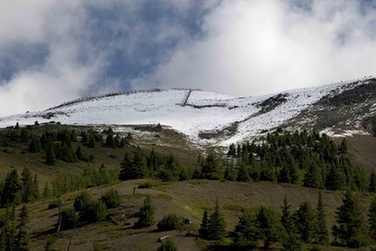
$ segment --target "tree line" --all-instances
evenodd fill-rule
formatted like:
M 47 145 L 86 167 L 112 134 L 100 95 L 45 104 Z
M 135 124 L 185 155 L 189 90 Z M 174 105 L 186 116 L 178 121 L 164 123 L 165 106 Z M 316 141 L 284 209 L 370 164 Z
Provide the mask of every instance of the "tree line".
M 256 181 L 260 180 L 303 185 L 307 187 L 332 190 L 342 190 L 349 189 L 359 191 L 366 191 L 370 188 L 367 184 L 371 182 L 367 174 L 363 169 L 353 165 L 349 157 L 346 139 L 343 139 L 341 143 L 337 144 L 326 135 L 315 132 L 301 131 L 292 132 L 277 130 L 276 132 L 270 133 L 258 141 L 245 143 L 236 145 L 232 144 L 228 150 L 225 171 L 225 178 L 230 180 L 247 181 L 253 180 Z
M 278 243 L 282 246 L 282 250 L 289 250 L 293 251 L 304 250 L 304 244 L 316 245 L 330 245 L 354 248 L 365 247 L 376 240 L 376 196 L 372 201 L 369 207 L 368 214 L 368 220 L 366 219 L 359 201 L 352 192 L 348 191 L 343 193 L 342 205 L 337 208 L 336 213 L 336 221 L 330 230 L 327 222 L 327 212 L 322 197 L 321 192 L 319 192 L 317 204 L 314 209 L 308 202 L 302 203 L 297 209 L 293 209 L 286 196 L 280 211 L 275 210 L 269 207 L 262 206 L 253 210 L 243 210 L 236 226 L 232 232 L 226 232 L 226 224 L 224 218 L 217 201 L 211 214 L 205 209 L 199 231 L 199 236 L 204 239 L 218 241 L 227 238 L 231 240 L 230 244 L 225 244 L 231 246 L 232 250 L 253 250 L 261 244 L 263 248 L 268 249 L 274 244 Z M 330 238 L 330 231 L 333 233 Z

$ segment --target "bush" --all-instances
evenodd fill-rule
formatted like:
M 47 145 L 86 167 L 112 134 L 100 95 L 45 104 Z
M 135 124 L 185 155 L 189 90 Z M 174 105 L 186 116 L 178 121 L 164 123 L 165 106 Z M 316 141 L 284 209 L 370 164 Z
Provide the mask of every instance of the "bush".
M 158 226 L 157 224 L 158 230 L 163 231 L 173 230 L 178 229 L 181 225 L 182 227 L 182 219 L 174 214 L 170 214 L 164 217 L 163 217 L 161 221 L 159 221 Z
M 94 216 L 95 222 L 103 221 L 107 219 L 108 213 L 108 211 L 105 203 L 101 201 L 98 201 L 95 205 Z
M 64 208 L 60 214 L 61 220 L 61 230 L 65 230 L 75 228 L 78 222 L 78 216 L 74 209 L 72 208 Z
M 172 240 L 166 240 L 164 241 L 163 241 L 161 245 L 158 249 L 158 251 L 175 251 L 177 250 L 176 245 Z
M 81 194 L 76 197 L 73 204 L 76 211 L 79 212 L 87 209 L 92 203 L 93 205 L 93 200 L 90 195 L 90 194 L 86 192 L 82 192 Z
M 98 202 L 94 203 L 92 202 L 84 209 L 80 211 L 80 221 L 88 223 L 92 223 L 105 220 L 106 219 L 108 215 L 108 211 L 106 206 L 105 203 L 100 200 Z
M 119 206 L 120 206 L 120 198 L 119 193 L 115 190 L 111 189 L 113 190 L 108 191 L 105 195 L 103 195 L 101 199 L 105 204 L 107 208 L 115 208 Z

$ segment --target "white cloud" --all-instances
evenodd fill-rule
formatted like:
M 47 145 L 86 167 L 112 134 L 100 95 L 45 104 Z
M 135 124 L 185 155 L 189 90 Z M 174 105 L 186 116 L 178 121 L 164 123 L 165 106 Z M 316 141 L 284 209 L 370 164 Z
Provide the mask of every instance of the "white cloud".
M 365 13 L 360 12 L 357 0 L 338 0 L 334 1 L 312 0 L 311 11 L 306 11 L 291 6 L 291 1 L 277 0 L 159 0 L 171 5 L 185 21 L 192 13 L 192 9 L 198 8 L 197 13 L 204 14 L 201 20 L 191 20 L 201 26 L 202 34 L 193 36 L 181 23 L 173 23 L 167 18 L 155 23 L 146 22 L 137 16 L 147 0 L 140 1 L 128 0 L 85 0 L 71 1 L 49 0 L 15 0 L 0 2 L 0 51 L 5 55 L 7 46 L 19 43 L 26 45 L 40 44 L 48 48 L 48 56 L 40 65 L 20 68 L 8 81 L 0 84 L 0 116 L 32 110 L 40 110 L 79 96 L 121 88 L 124 83 L 103 71 L 108 64 L 108 54 L 118 54 L 149 64 L 162 61 L 146 76 L 140 68 L 140 77 L 132 81 L 132 87 L 136 89 L 158 87 L 187 87 L 198 88 L 238 95 L 258 95 L 293 88 L 308 86 L 357 77 L 362 75 L 374 73 L 376 66 L 376 38 L 374 29 L 376 22 L 376 12 L 372 9 Z M 94 31 L 87 30 L 92 18 L 88 13 L 88 6 L 107 10 L 121 9 L 132 23 L 127 23 L 127 18 L 108 20 L 107 28 L 116 32 L 128 33 L 131 35 L 116 37 L 107 44 L 98 46 L 90 37 Z M 170 49 L 162 59 L 153 60 L 146 56 L 139 58 L 140 43 L 148 41 L 157 48 L 159 44 L 169 43 L 172 39 L 180 42 L 178 46 Z M 80 58 L 83 45 L 85 49 L 85 61 Z M 98 86 L 99 78 L 105 82 Z
M 225 0 L 204 18 L 203 28 L 206 35 L 198 40 L 187 41 L 178 48 L 167 62 L 159 66 L 151 75 L 138 79 L 133 82 L 135 87 L 147 86 L 151 83 L 167 88 L 172 87 L 190 87 L 206 89 L 238 95 L 258 95 L 293 88 L 297 88 L 321 84 L 326 84 L 334 81 L 350 79 L 374 73 L 376 68 L 376 45 L 373 27 L 376 22 L 376 14 L 374 10 L 364 13 L 360 11 L 358 1 L 351 1 L 343 0 L 333 1 L 317 0 L 312 2 L 312 12 L 291 7 L 288 1 L 276 0 Z

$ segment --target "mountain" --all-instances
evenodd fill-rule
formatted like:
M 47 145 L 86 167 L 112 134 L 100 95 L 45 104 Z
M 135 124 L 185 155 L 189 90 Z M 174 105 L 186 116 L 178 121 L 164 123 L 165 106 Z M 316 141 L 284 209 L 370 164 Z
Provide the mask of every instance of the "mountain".
M 55 121 L 63 124 L 78 125 L 141 125 L 160 124 L 173 129 L 188 136 L 193 142 L 203 144 L 207 143 L 219 145 L 226 145 L 259 135 L 279 127 L 290 128 L 314 128 L 334 136 L 354 134 L 368 134 L 371 128 L 369 121 L 376 113 L 376 77 L 367 77 L 358 80 L 343 82 L 312 88 L 293 90 L 275 94 L 256 97 L 233 97 L 216 93 L 199 90 L 186 89 L 154 90 L 117 93 L 94 97 L 82 98 L 39 112 L 32 112 L 0 118 L 0 128 L 17 124 L 33 124 L 36 120 L 40 123 Z

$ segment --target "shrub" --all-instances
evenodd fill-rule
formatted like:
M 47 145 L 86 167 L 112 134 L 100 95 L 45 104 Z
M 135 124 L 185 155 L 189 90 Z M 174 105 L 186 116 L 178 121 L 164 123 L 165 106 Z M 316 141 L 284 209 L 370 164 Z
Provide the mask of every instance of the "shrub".
M 102 221 L 106 220 L 108 215 L 108 211 L 105 203 L 101 201 L 99 201 L 95 204 L 94 217 L 95 222 Z
M 165 231 L 178 229 L 181 225 L 182 227 L 182 219 L 176 215 L 174 214 L 170 214 L 162 218 L 161 222 L 160 220 L 157 226 L 160 231 Z
M 93 201 L 89 193 L 85 192 L 83 192 L 75 198 L 74 202 L 73 206 L 74 205 L 75 210 L 79 212 L 87 209 L 92 203 L 93 205 Z
M 175 251 L 177 250 L 176 245 L 172 240 L 166 240 L 164 241 L 163 241 L 161 245 L 158 249 L 158 251 Z
M 107 208 L 105 204 L 105 203 L 100 200 L 98 202 L 94 203 L 92 202 L 84 209 L 80 211 L 80 221 L 88 223 L 92 223 L 105 220 L 107 218 L 108 214 Z
M 75 228 L 78 222 L 78 216 L 74 209 L 72 208 L 64 208 L 60 214 L 61 220 L 61 230 L 65 230 Z
M 105 195 L 103 195 L 101 199 L 105 204 L 107 208 L 115 208 L 119 206 L 120 206 L 120 198 L 119 193 L 115 190 L 111 189 L 113 190 L 108 191 Z

